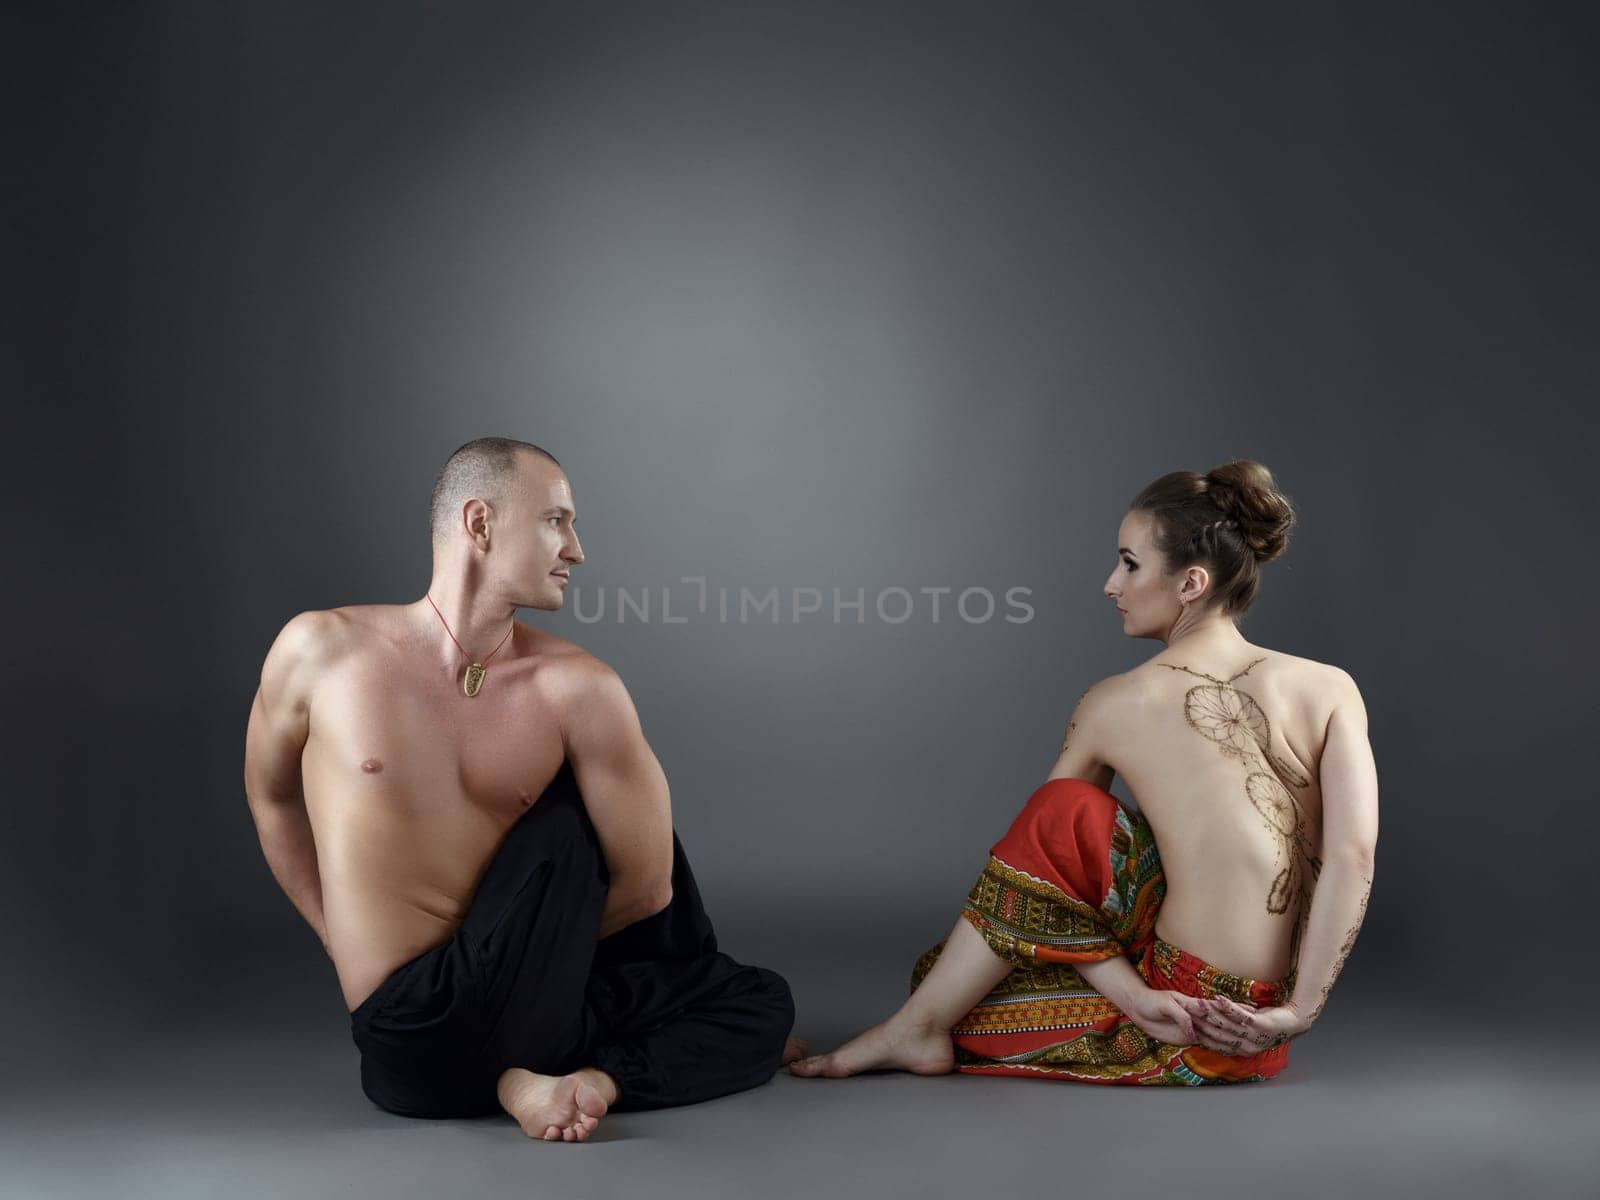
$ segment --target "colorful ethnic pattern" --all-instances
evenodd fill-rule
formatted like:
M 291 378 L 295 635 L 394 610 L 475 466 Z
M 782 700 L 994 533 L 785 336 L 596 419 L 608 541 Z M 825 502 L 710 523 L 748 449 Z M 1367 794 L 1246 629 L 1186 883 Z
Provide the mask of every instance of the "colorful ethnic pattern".
M 1153 835 L 1145 819 L 1101 789 L 1078 779 L 1051 780 L 1035 792 L 1004 838 L 996 844 L 961 913 L 1001 957 L 1017 965 L 951 1032 L 959 1072 L 1049 1077 L 1110 1084 L 1190 1085 L 1262 1081 L 1287 1066 L 1287 1045 L 1240 1058 L 1198 1046 L 1177 1047 L 1153 1039 L 1085 981 L 1072 964 L 1128 955 L 1150 987 L 1203 996 L 1221 994 L 1262 1006 L 1284 1003 L 1294 981 L 1264 982 L 1230 974 L 1155 936 L 1154 925 L 1166 887 Z M 911 989 L 918 987 L 943 950 L 943 941 L 921 955 L 912 969 Z

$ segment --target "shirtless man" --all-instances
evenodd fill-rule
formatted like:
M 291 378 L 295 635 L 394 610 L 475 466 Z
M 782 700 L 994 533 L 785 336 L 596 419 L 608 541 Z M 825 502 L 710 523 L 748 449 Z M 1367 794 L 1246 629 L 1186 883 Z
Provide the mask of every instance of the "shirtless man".
M 790 1064 L 795 1075 L 840 1077 L 873 1068 L 1025 1075 L 1102 1083 L 1175 1084 L 1259 1081 L 1287 1065 L 1287 1042 L 1315 1022 L 1362 923 L 1372 880 L 1377 828 L 1377 784 L 1361 695 L 1344 670 L 1250 644 L 1234 623 L 1255 596 L 1258 568 L 1283 550 L 1293 514 L 1262 465 L 1243 459 L 1205 473 L 1175 472 L 1146 487 L 1118 528 L 1118 565 L 1104 585 L 1129 636 L 1161 639 L 1167 646 L 1146 663 L 1092 686 L 1074 709 L 1056 764 L 992 854 L 950 936 L 917 961 L 910 998 L 896 1014 L 832 1052 Z M 1114 774 L 1123 777 L 1139 806 L 1134 813 L 1106 793 Z
M 381 1107 L 411 1116 L 453 1116 L 506 1110 L 530 1137 L 582 1142 L 608 1109 L 687 1103 L 756 1085 L 803 1050 L 789 1039 L 793 1001 L 780 975 L 721 956 L 672 827 L 667 782 L 618 674 L 575 644 L 513 620 L 517 607 L 559 610 L 574 567 L 583 562 L 570 483 L 553 456 L 528 443 L 486 437 L 461 447 L 444 465 L 432 496 L 433 574 L 426 595 L 409 605 L 365 605 L 299 613 L 281 630 L 265 659 L 247 730 L 245 787 L 270 869 L 331 956 L 362 1056 L 362 1089 Z

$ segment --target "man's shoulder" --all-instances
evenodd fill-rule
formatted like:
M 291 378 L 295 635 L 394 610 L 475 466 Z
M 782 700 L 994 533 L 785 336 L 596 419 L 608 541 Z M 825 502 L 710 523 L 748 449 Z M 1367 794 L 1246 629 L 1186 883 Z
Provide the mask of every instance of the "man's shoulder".
M 346 611 L 341 609 L 304 610 L 291 617 L 278 632 L 268 652 L 268 662 L 288 661 L 298 664 L 323 664 L 350 644 L 355 631 Z
M 298 613 L 286 623 L 280 637 L 287 635 L 293 642 L 309 652 L 331 653 L 355 648 L 372 638 L 394 633 L 402 619 L 403 606 L 378 604 L 354 604 L 318 610 L 306 610 Z
M 580 700 L 621 686 L 620 677 L 612 667 L 592 653 L 576 643 L 543 630 L 519 622 L 530 654 L 537 659 L 537 679 L 565 700 Z
M 347 652 L 353 638 L 348 619 L 338 610 L 304 610 L 286 621 L 274 638 L 264 658 L 260 673 L 259 692 L 270 707 L 284 712 L 303 711 L 328 668 Z
M 603 669 L 609 669 L 600 659 L 579 644 L 534 626 L 518 621 L 518 640 L 526 649 L 526 653 L 536 659 L 540 667 L 565 676 L 582 677 Z
M 538 659 L 533 679 L 545 703 L 556 713 L 569 739 L 569 752 L 611 743 L 613 739 L 639 727 L 635 705 L 616 669 L 576 644 L 535 629 L 531 648 Z

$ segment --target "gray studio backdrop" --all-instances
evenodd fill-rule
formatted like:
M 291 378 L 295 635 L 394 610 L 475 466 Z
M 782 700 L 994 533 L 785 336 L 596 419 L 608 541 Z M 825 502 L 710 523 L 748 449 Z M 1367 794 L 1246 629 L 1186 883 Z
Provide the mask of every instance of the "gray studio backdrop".
M 1597 687 L 1584 656 L 1598 575 L 1588 530 L 1594 341 L 1580 302 L 1594 281 L 1591 43 L 1531 15 L 1452 5 L 1450 22 L 1389 6 L 479 4 L 427 8 L 269 3 L 42 9 L 33 19 L 61 56 L 36 74 L 21 227 L 31 253 L 6 368 L 16 396 L 13 605 L 3 888 L 12 1006 L 77 1044 L 170 1023 L 343 1020 L 331 967 L 267 872 L 241 790 L 244 727 L 262 656 L 281 624 L 302 609 L 419 599 L 428 580 L 427 492 L 450 449 L 491 432 L 546 444 L 570 469 L 587 553 L 566 612 L 523 616 L 583 644 L 621 671 L 671 782 L 677 824 L 727 949 L 788 973 L 812 1034 L 877 1017 L 902 994 L 912 959 L 947 930 L 986 850 L 1049 767 L 1069 708 L 1085 686 L 1158 648 L 1126 639 L 1101 591 L 1126 501 L 1155 474 L 1250 455 L 1274 468 L 1303 520 L 1244 627 L 1260 643 L 1348 668 L 1365 691 L 1380 771 L 1383 825 L 1371 915 L 1326 1021 L 1368 1005 L 1413 1021 L 1502 1001 L 1501 969 L 1534 971 L 1540 988 L 1594 980 L 1568 957 L 1596 826 L 1587 744 Z

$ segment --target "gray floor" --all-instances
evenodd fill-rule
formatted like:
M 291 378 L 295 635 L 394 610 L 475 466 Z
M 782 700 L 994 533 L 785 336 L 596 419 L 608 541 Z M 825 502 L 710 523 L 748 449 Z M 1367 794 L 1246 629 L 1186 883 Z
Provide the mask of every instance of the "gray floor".
M 52 1049 L 45 1040 L 13 1047 L 0 1159 L 0 1193 L 8 1197 L 381 1196 L 699 1197 L 1073 1195 L 1076 1188 L 1114 1196 L 1596 1196 L 1600 1157 L 1594 1047 L 1526 1028 L 1486 1038 L 1467 1023 L 1427 1031 L 1412 1001 L 1383 1012 L 1351 1000 L 1296 1044 L 1290 1070 L 1267 1085 L 1186 1090 L 1126 1089 L 972 1077 L 867 1076 L 845 1081 L 797 1080 L 784 1075 L 750 1092 L 686 1109 L 610 1116 L 585 1146 L 529 1142 L 508 1118 L 431 1122 L 395 1118 L 374 1109 L 358 1090 L 354 1049 L 318 978 L 231 1000 L 208 1015 L 126 1039 Z M 846 1032 L 861 1004 L 874 1011 L 893 998 L 899 979 L 878 968 L 835 968 L 794 977 L 804 1032 L 825 1048 Z

